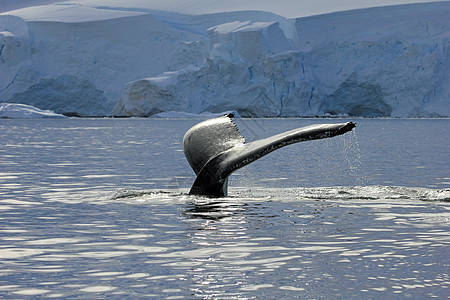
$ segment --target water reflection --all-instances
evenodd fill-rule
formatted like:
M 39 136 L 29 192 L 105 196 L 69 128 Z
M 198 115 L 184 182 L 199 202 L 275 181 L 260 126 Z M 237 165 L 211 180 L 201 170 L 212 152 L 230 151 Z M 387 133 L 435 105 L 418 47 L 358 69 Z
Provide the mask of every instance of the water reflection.
M 189 203 L 185 211 L 186 218 L 196 219 L 215 220 L 220 220 L 225 218 L 229 218 L 238 215 L 242 215 L 241 212 L 244 211 L 248 204 L 239 204 L 223 201 L 208 201 L 206 198 L 204 201 L 194 202 Z
M 253 218 L 266 218 L 272 216 L 264 215 L 264 207 L 259 203 L 240 203 L 238 199 L 228 199 L 221 201 L 206 199 L 196 199 L 186 204 L 183 214 L 188 225 L 187 234 L 192 245 L 196 252 L 195 260 L 202 264 L 189 270 L 191 285 L 191 289 L 196 297 L 207 299 L 214 298 L 242 298 L 245 292 L 242 288 L 251 286 L 251 274 L 256 267 L 241 263 L 256 253 L 264 249 L 250 233 L 254 229 Z
M 23 299 L 40 295 L 63 298 L 117 298 L 132 294 L 134 298 L 182 299 L 266 298 L 270 299 L 315 298 L 378 298 L 394 296 L 425 298 L 444 295 L 450 284 L 450 276 L 446 267 L 449 239 L 448 228 L 449 220 L 448 205 L 444 202 L 431 203 L 408 198 L 414 195 L 411 190 L 374 188 L 343 188 L 301 189 L 297 191 L 265 190 L 258 194 L 272 193 L 277 196 L 274 200 L 255 196 L 256 192 L 240 193 L 239 197 L 213 200 L 172 193 L 117 192 L 114 196 L 100 203 L 97 198 L 80 203 L 49 201 L 33 206 L 28 201 L 4 200 L 0 203 L 11 208 L 3 212 L 3 227 L 0 231 L 0 262 L 1 266 L 0 279 L 7 284 L 0 286 L 0 294 L 8 299 Z M 367 198 L 355 197 L 366 193 Z
M 215 299 L 313 299 L 446 298 L 450 287 L 448 267 L 450 212 L 450 191 L 386 186 L 318 187 L 336 181 L 337 175 L 348 178 L 348 172 L 341 168 L 339 148 L 333 144 L 323 147 L 312 143 L 286 149 L 253 164 L 232 185 L 234 198 L 206 199 L 179 193 L 157 191 L 168 187 L 189 188 L 190 169 L 181 150 L 181 137 L 190 125 L 184 121 L 128 120 L 26 121 L 13 129 L 7 120 L 0 122 L 0 140 L 6 141 L 0 149 L 0 299 L 52 298 L 91 299 Z M 388 125 L 394 123 L 424 125 L 423 121 L 402 121 L 360 120 L 358 129 L 363 168 L 374 167 L 365 174 L 370 183 L 393 179 L 395 184 L 426 186 L 436 181 L 442 189 L 449 186 L 448 167 L 441 161 L 448 161 L 447 121 L 430 121 L 435 125 L 396 130 L 370 131 L 373 123 Z M 312 120 L 268 120 L 267 129 L 283 130 L 278 126 Z M 312 186 L 316 188 L 283 189 L 284 183 L 288 186 Z M 416 150 L 410 153 L 404 150 L 412 139 Z M 358 175 L 361 167 L 357 161 L 349 167 Z M 353 158 L 355 150 L 345 148 L 349 153 L 345 158 Z M 251 182 L 264 181 L 261 189 Z M 399 131 L 406 132 L 404 138 L 396 136 Z M 301 183 L 287 180 L 305 178 Z M 349 147 L 355 143 L 350 135 Z

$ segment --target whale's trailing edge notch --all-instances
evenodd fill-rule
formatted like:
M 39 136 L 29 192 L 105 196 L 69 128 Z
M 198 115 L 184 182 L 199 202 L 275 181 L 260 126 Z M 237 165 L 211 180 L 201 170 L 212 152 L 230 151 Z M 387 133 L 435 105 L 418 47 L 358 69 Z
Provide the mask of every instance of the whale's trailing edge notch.
M 229 114 L 220 117 L 204 121 L 194 126 L 186 132 L 183 141 L 184 152 L 187 159 L 197 176 L 189 194 L 203 195 L 217 197 L 226 196 L 228 178 L 231 173 L 244 166 L 266 155 L 271 152 L 288 145 L 299 142 L 332 137 L 343 134 L 353 129 L 356 125 L 351 122 L 336 124 L 321 124 L 313 125 L 292 130 L 263 139 L 247 143 L 232 120 L 233 114 Z

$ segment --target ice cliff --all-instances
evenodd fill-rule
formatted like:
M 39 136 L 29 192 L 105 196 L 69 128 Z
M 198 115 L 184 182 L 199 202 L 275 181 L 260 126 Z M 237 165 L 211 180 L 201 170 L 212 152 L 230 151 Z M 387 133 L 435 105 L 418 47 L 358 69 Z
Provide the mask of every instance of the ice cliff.
M 121 94 L 126 83 L 140 77 L 156 75 L 170 69 L 181 69 L 190 65 L 201 64 L 203 55 L 203 37 L 189 32 L 178 30 L 154 18 L 152 14 L 80 7 L 74 5 L 49 5 L 42 8 L 44 12 L 43 17 L 33 18 L 37 8 L 28 8 L 8 13 L 23 16 L 0 15 L 0 100 L 6 102 L 23 103 L 65 114 L 85 116 L 99 116 L 110 115 Z
M 89 6 L 87 0 L 74 6 L 74 2 L 42 6 L 40 15 L 30 8 L 0 14 L 0 101 L 23 103 L 65 114 L 88 116 L 104 115 L 129 116 L 149 116 L 163 112 L 174 111 L 193 113 L 236 111 L 242 116 L 306 116 L 329 115 L 416 117 L 450 116 L 450 17 L 450 1 L 369 8 L 294 18 L 284 16 L 268 11 L 232 11 L 196 14 L 159 10 L 151 7 Z

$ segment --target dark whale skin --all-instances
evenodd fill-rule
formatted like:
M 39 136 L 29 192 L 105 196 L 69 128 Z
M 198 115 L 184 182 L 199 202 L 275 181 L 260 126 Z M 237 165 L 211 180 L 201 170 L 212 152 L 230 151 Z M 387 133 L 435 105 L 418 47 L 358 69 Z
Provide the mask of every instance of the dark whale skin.
M 233 172 L 274 151 L 288 145 L 300 142 L 333 137 L 351 131 L 356 125 L 352 122 L 333 124 L 318 124 L 295 129 L 266 138 L 247 143 L 238 130 L 232 120 L 233 114 L 227 115 L 204 121 L 194 126 L 186 132 L 183 141 L 184 152 L 187 159 L 197 176 L 195 182 L 190 190 L 190 194 L 214 197 L 222 197 L 227 195 L 227 188 L 228 178 Z

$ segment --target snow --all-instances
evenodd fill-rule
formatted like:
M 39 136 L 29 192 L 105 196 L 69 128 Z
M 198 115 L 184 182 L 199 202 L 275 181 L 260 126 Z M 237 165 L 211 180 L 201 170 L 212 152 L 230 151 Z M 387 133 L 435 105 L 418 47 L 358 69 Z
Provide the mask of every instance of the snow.
M 57 114 L 52 111 L 48 110 L 42 110 L 38 108 L 27 105 L 21 104 L 4 103 L 0 103 L 0 118 L 17 119 L 45 118 L 65 118 L 65 115 Z
M 395 117 L 433 117 L 450 115 L 448 101 L 450 78 L 447 71 L 449 67 L 449 19 L 450 7 L 447 3 L 370 9 L 294 19 L 291 24 L 294 30 L 286 33 L 281 22 L 234 21 L 209 28 L 210 55 L 201 68 L 183 76 L 178 76 L 175 84 L 154 87 L 155 82 L 136 81 L 123 95 L 115 111 L 116 115 L 147 115 L 157 110 L 176 110 L 197 113 L 208 111 L 236 110 L 243 116 L 291 116 L 344 115 L 374 117 L 388 116 Z M 144 84 L 148 87 L 144 93 L 147 97 L 146 103 L 151 105 L 144 108 L 133 91 L 141 91 Z
M 58 0 L 2 0 L 0 8 L 0 12 L 6 12 L 26 7 L 43 5 L 56 3 L 62 1 Z
M 107 7 L 123 9 L 141 9 L 166 11 L 195 16 L 209 14 L 213 14 L 226 12 L 255 11 L 270 12 L 288 18 L 294 18 L 327 13 L 373 7 L 418 3 L 436 2 L 433 0 L 421 0 L 417 1 L 405 0 L 358 0 L 360 1 L 348 0 L 337 1 L 333 0 L 306 0 L 301 1 L 295 0 L 281 0 L 277 1 L 267 0 L 248 0 L 244 1 L 238 0 L 154 0 L 150 1 L 142 0 L 131 0 L 127 1 L 119 0 L 80 0 L 76 1 L 66 1 L 69 2 L 94 7 Z
M 98 9 L 89 7 L 67 4 L 52 4 L 50 5 L 28 7 L 8 12 L 8 14 L 19 16 L 28 22 L 36 21 L 59 22 L 65 22 L 69 23 L 80 22 L 86 22 L 106 20 L 125 17 L 138 16 L 145 13 L 102 9 Z
M 214 113 L 234 109 L 244 116 L 299 116 L 334 115 L 414 117 L 450 116 L 448 97 L 450 91 L 449 26 L 450 2 L 416 1 L 423 3 L 407 5 L 410 1 L 331 1 L 226 1 L 212 0 L 183 1 L 179 0 L 159 1 L 80 0 L 63 2 L 47 1 L 6 1 L 2 10 L 17 9 L 0 14 L 0 99 L 5 102 L 23 103 L 67 114 L 86 116 L 116 115 L 121 116 L 145 116 L 168 111 L 179 111 L 197 114 L 207 111 Z
M 273 22 L 267 23 L 269 22 L 257 22 L 247 21 L 243 22 L 237 21 L 236 22 L 232 22 L 224 24 L 219 25 L 212 28 L 213 31 L 220 34 L 225 34 L 240 31 L 252 31 L 265 28 L 272 24 Z

